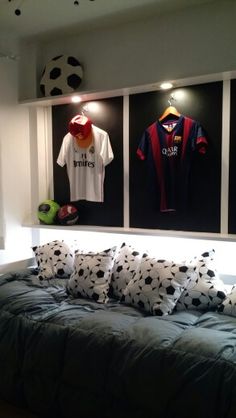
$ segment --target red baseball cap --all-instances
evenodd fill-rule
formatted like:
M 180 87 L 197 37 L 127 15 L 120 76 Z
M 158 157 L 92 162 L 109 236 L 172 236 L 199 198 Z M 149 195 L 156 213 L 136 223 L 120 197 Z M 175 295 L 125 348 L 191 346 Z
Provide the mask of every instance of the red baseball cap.
M 69 123 L 69 131 L 74 138 L 75 136 L 78 145 L 81 147 L 85 148 L 89 146 L 91 144 L 92 140 L 92 124 L 90 119 L 83 115 L 75 115 Z

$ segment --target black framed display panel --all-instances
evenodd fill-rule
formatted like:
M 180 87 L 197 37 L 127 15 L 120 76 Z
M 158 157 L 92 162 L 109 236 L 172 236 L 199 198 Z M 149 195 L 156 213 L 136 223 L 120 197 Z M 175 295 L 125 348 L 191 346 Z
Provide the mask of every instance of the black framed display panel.
M 222 82 L 213 82 L 205 84 L 189 86 L 170 91 L 163 91 L 135 94 L 130 96 L 130 200 L 130 227 L 137 228 L 176 230 L 203 232 L 220 232 L 220 200 L 221 178 L 221 143 L 222 121 Z M 147 162 L 139 160 L 136 153 L 139 142 L 145 129 L 161 116 L 167 106 L 171 94 L 177 99 L 171 103 L 181 113 L 199 122 L 205 130 L 209 145 L 207 153 L 203 156 L 196 153 L 192 163 L 189 184 L 188 203 L 187 210 L 160 213 L 160 204 L 159 193 L 150 189 L 149 184 Z
M 84 225 L 109 226 L 119 227 L 123 225 L 123 97 L 116 97 L 89 102 L 85 102 L 78 104 L 57 105 L 52 107 L 53 146 L 53 162 L 54 184 L 54 199 L 61 205 L 69 203 L 70 199 L 69 184 L 66 167 L 60 167 L 56 162 L 64 136 L 68 133 L 68 123 L 75 115 L 83 113 L 91 119 L 94 125 L 106 131 L 109 135 L 114 157 L 113 161 L 105 167 L 104 196 L 104 202 L 91 202 L 83 200 L 72 202 L 78 209 L 79 213 L 79 224 Z
M 236 141 L 235 142 L 236 135 L 236 131 L 235 120 L 233 116 L 236 112 L 236 79 L 231 80 L 231 88 L 230 107 L 231 111 L 230 124 L 230 145 L 229 168 L 229 191 L 228 214 L 228 231 L 231 235 L 236 233 L 236 192 L 235 194 L 236 188 Z

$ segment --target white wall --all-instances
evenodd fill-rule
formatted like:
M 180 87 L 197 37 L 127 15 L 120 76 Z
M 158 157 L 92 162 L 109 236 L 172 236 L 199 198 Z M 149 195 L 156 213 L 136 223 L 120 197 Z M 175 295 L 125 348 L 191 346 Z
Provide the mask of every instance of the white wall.
M 13 62 L 0 62 L 0 138 L 1 160 L 0 169 L 2 193 L 0 208 L 0 214 L 5 224 L 5 250 L 0 250 L 0 264 L 31 256 L 31 234 L 30 229 L 21 228 L 21 223 L 31 210 L 30 150 L 28 126 L 28 109 L 17 105 L 18 93 L 21 100 L 35 98 L 41 71 L 48 60 L 57 55 L 69 53 L 78 57 L 84 65 L 85 75 L 81 90 L 105 90 L 154 83 L 167 79 L 176 79 L 233 70 L 236 68 L 236 56 L 235 52 L 236 34 L 235 27 L 236 1 L 225 1 L 192 8 L 142 21 L 101 29 L 97 31 L 88 31 L 72 37 L 58 39 L 39 45 L 23 44 L 21 49 L 20 72 L 20 82 L 18 87 L 17 64 Z M 108 234 L 105 238 L 106 242 L 119 239 Z M 221 247 L 228 248 L 228 243 L 219 243 Z M 4 230 L 4 226 L 0 219 L 0 229 Z M 227 259 L 224 260 L 227 273 Z M 56 238 L 54 230 L 52 240 Z M 233 251 L 236 244 L 232 244 Z M 179 243 L 175 241 L 177 248 Z
M 0 250 L 0 264 L 1 264 L 31 256 L 31 232 L 22 228 L 21 226 L 23 218 L 30 209 L 31 202 L 30 193 L 30 187 L 31 181 L 29 173 L 29 145 L 28 122 L 28 109 L 18 106 L 18 62 L 1 58 L 0 63 L 0 166 L 0 190 L 1 194 L 0 213 L 0 229 L 4 236 L 5 249 Z
M 38 46 L 33 59 L 34 70 L 38 77 L 38 86 L 41 72 L 44 66 L 50 59 L 59 54 L 71 54 L 78 58 L 84 64 L 84 79 L 80 90 L 105 90 L 154 83 L 169 79 L 173 80 L 183 78 L 226 71 L 235 70 L 236 66 L 235 44 L 236 40 L 235 22 L 236 10 L 236 1 L 223 0 L 215 3 L 188 8 L 174 13 L 165 14 L 140 21 L 129 23 L 115 27 L 105 27 L 97 31 L 89 30 L 72 37 L 61 37 Z M 35 97 L 35 88 L 32 84 L 32 74 L 29 78 L 26 71 L 24 71 L 20 93 L 21 99 L 27 98 L 31 99 Z M 32 70 L 32 50 L 30 57 L 24 50 L 24 61 Z

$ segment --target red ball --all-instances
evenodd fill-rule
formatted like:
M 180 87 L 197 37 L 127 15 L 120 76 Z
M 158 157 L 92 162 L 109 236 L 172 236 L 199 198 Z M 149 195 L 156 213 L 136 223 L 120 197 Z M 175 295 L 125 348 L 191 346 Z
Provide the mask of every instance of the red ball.
M 59 223 L 63 225 L 73 225 L 77 223 L 79 218 L 78 211 L 76 207 L 72 205 L 68 204 L 63 206 L 59 209 L 58 214 L 57 213 Z

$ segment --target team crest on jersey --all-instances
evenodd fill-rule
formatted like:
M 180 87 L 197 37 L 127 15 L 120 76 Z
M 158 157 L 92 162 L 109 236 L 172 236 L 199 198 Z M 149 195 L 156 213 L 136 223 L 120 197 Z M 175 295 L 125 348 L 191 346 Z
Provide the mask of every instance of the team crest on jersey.
M 174 140 L 175 143 L 180 143 L 182 140 L 182 136 L 176 136 L 178 135 L 174 136 L 173 140 Z
M 92 155 L 95 151 L 95 149 L 93 145 L 89 148 L 89 151 Z

